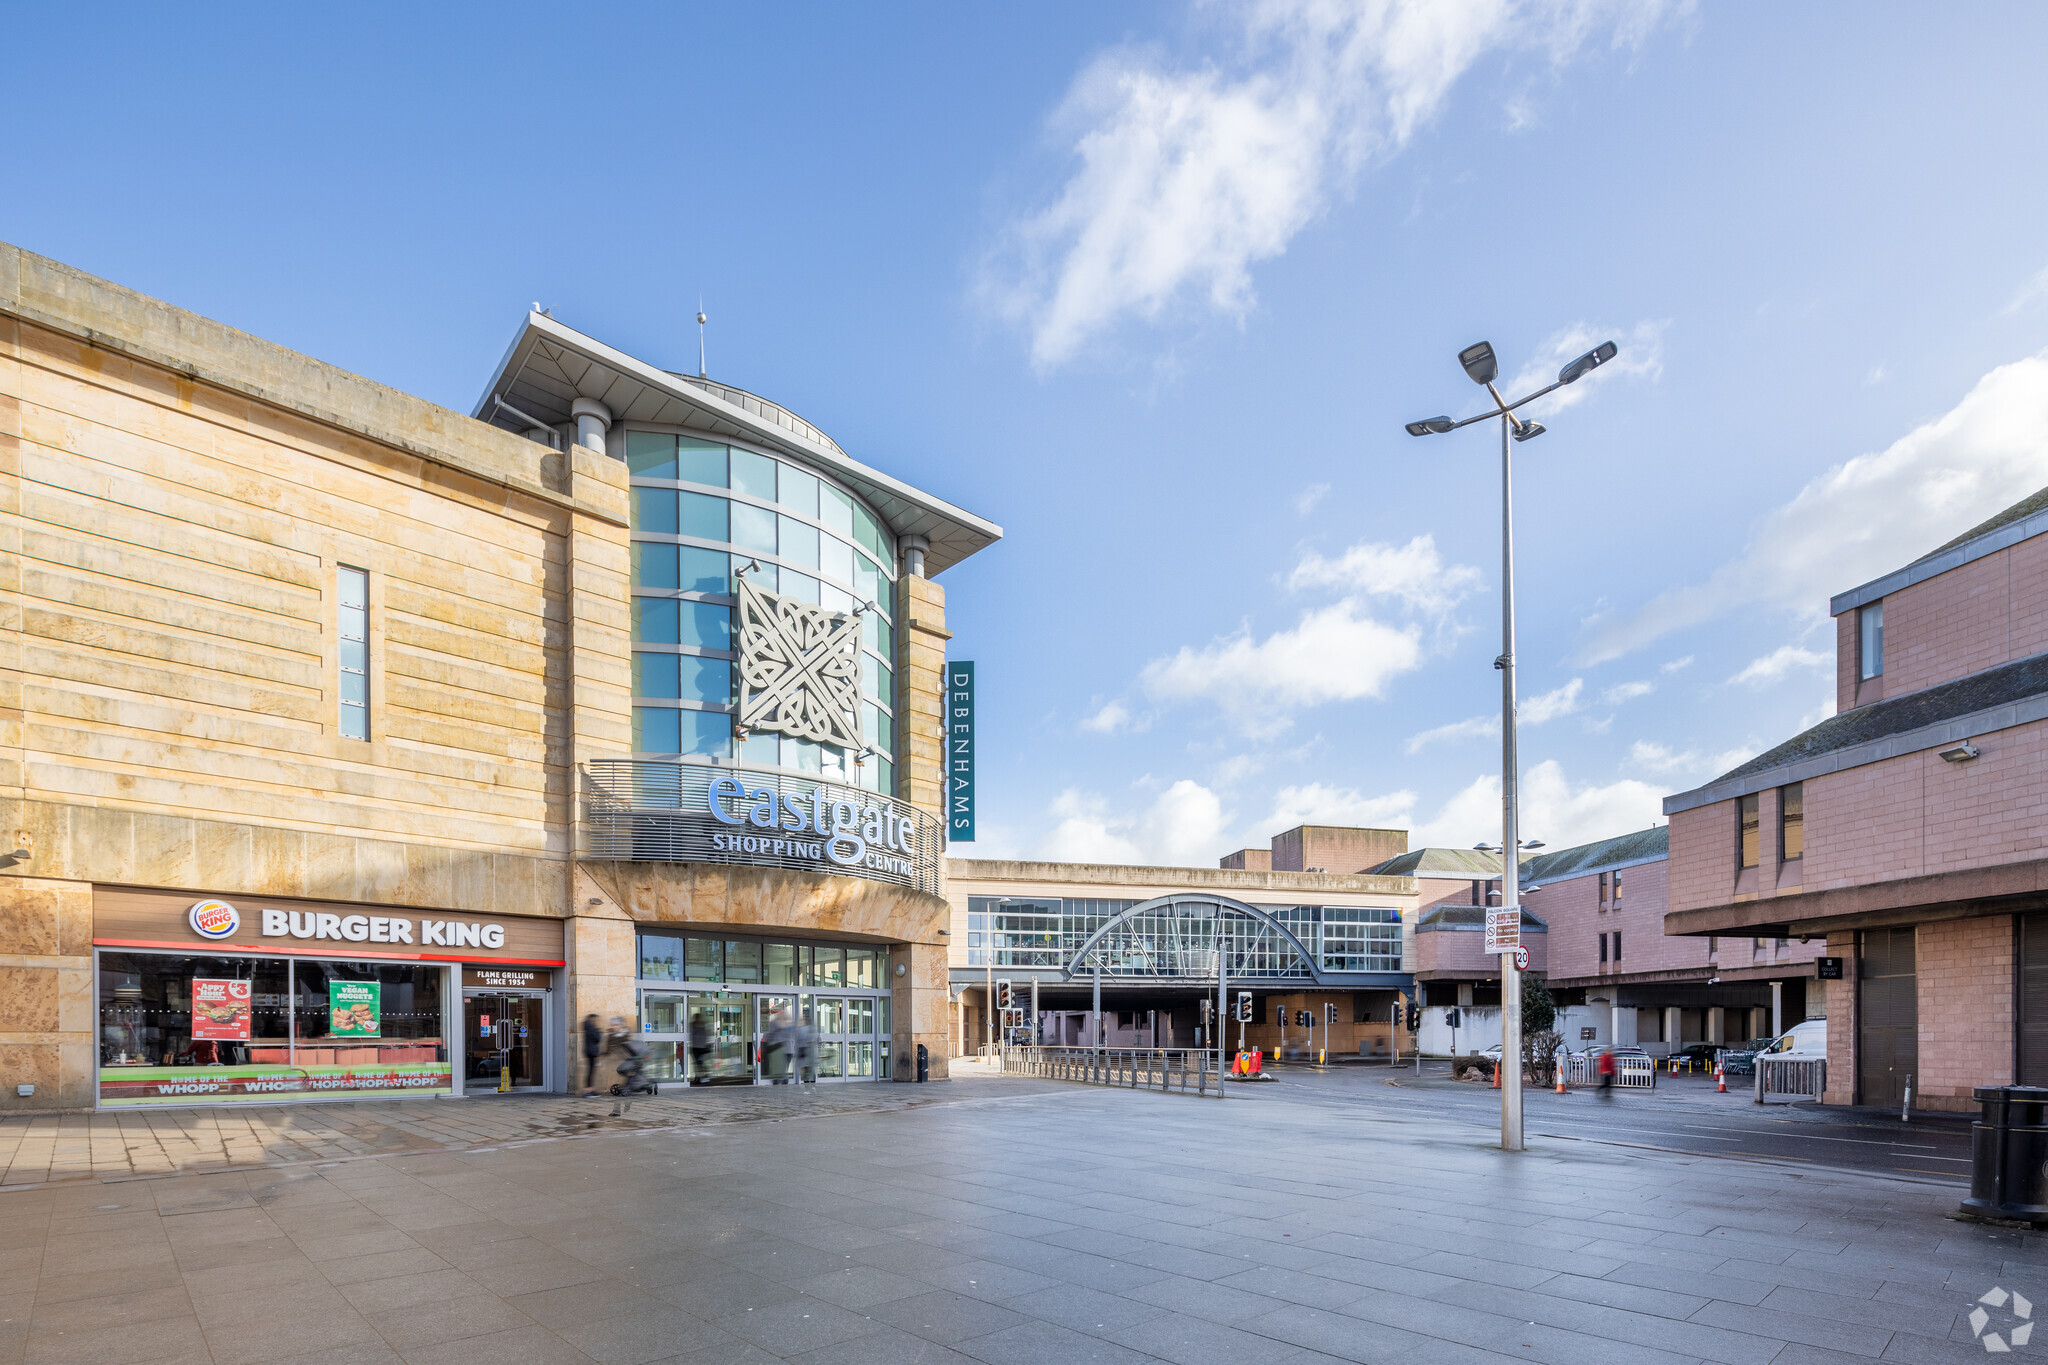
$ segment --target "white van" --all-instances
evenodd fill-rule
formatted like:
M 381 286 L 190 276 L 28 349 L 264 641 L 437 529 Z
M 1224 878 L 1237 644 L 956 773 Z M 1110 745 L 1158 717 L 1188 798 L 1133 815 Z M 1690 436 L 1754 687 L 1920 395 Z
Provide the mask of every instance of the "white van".
M 1799 1059 L 1825 1059 L 1827 1055 L 1827 1022 L 1824 1018 L 1803 1021 L 1772 1042 L 1770 1046 L 1757 1052 L 1758 1056 Z

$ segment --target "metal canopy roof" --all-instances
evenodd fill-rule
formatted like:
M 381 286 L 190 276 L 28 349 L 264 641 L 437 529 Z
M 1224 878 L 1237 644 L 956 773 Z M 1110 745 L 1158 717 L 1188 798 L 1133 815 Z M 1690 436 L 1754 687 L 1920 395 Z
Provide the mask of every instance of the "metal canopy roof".
M 522 434 L 528 426 L 497 407 L 498 399 L 553 426 L 572 425 L 571 404 L 579 397 L 601 401 L 621 421 L 685 427 L 714 436 L 740 439 L 825 471 L 860 494 L 896 534 L 928 537 L 927 574 L 933 576 L 1002 537 L 998 526 L 854 460 L 822 431 L 776 404 L 727 385 L 663 371 L 605 345 L 539 312 L 530 312 L 471 414 L 476 418 Z

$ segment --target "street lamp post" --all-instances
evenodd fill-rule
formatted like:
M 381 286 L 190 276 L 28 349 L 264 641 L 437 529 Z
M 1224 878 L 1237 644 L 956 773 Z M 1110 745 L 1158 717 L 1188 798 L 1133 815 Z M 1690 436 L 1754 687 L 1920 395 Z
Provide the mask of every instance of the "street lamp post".
M 1512 488 L 1512 444 L 1531 439 L 1546 430 L 1540 423 L 1515 417 L 1515 410 L 1582 377 L 1618 354 L 1611 340 L 1565 365 L 1555 382 L 1511 403 L 1504 399 L 1495 385 L 1499 367 L 1491 344 L 1483 341 L 1460 351 L 1458 359 L 1469 378 L 1486 389 L 1494 409 L 1456 422 L 1446 415 L 1407 424 L 1405 429 L 1413 436 L 1444 433 L 1497 416 L 1501 423 L 1502 537 L 1502 647 L 1494 663 L 1502 675 L 1502 918 L 1519 928 L 1518 760 L 1516 722 Z M 1501 1147 L 1509 1151 L 1523 1150 L 1521 1002 L 1520 974 L 1511 948 L 1501 955 L 1503 1041 L 1500 1078 L 1502 1097 Z

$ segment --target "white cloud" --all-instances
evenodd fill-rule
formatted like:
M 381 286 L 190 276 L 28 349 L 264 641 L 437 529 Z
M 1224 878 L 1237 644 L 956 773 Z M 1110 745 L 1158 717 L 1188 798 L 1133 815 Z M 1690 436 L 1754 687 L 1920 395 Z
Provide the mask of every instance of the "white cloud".
M 1548 336 L 1520 372 L 1501 389 L 1509 401 L 1554 382 L 1561 367 L 1609 339 L 1617 342 L 1617 357 L 1574 383 L 1517 412 L 1522 416 L 1545 417 L 1583 402 L 1601 386 L 1626 376 L 1656 381 L 1662 375 L 1662 335 L 1666 322 L 1643 322 L 1626 331 L 1610 327 L 1579 323 Z
M 1268 831 L 1267 836 L 1305 824 L 1384 828 L 1402 828 L 1410 825 L 1417 794 L 1407 789 L 1370 797 L 1356 790 L 1317 782 L 1280 788 L 1274 795 L 1274 807 L 1258 828 Z
M 1479 716 L 1439 726 L 1413 735 L 1404 743 L 1405 752 L 1412 755 L 1431 744 L 1441 741 L 1486 736 L 1498 737 L 1501 731 L 1498 716 Z
M 1329 492 L 1331 485 L 1327 483 L 1318 483 L 1309 487 L 1296 497 L 1294 504 L 1297 515 L 1306 517 Z
M 1101 797 L 1075 789 L 1065 790 L 1054 802 L 1050 813 L 1059 821 L 1036 847 L 1034 857 L 1054 861 L 1211 867 L 1224 851 L 1226 817 L 1217 793 L 1191 780 L 1182 779 L 1163 789 L 1149 805 L 1134 814 L 1113 815 Z
M 1655 685 L 1647 681 L 1628 681 L 1606 688 L 1602 694 L 1602 701 L 1608 705 L 1618 705 L 1655 692 Z
M 1558 717 L 1575 713 L 1579 708 L 1579 699 L 1583 686 L 1583 679 L 1573 678 L 1564 685 L 1549 692 L 1517 700 L 1515 715 L 1518 727 L 1540 725 Z
M 1694 661 L 1695 656 L 1689 654 L 1667 662 L 1661 665 L 1661 671 L 1667 674 L 1672 674 L 1678 672 L 1691 665 Z
M 1816 621 L 1832 594 L 1879 576 L 2048 484 L 2048 351 L 1992 370 L 1949 412 L 1903 436 L 1884 451 L 1841 462 L 1808 483 L 1791 501 L 1762 517 L 1742 554 L 1715 571 L 1705 583 L 1668 590 L 1627 618 L 1593 618 L 1581 658 L 1591 664 L 1621 656 L 1667 633 L 1754 603 L 1775 606 Z
M 1635 741 L 1623 765 L 1665 776 L 1711 776 L 1731 770 L 1755 755 L 1760 749 L 1754 745 L 1740 746 L 1712 754 L 1703 754 L 1696 750 L 1674 751 L 1664 744 L 1648 741 Z
M 1393 627 L 1365 615 L 1354 598 L 1302 614 L 1298 626 L 1255 640 L 1248 629 L 1197 649 L 1185 646 L 1171 656 L 1147 663 L 1138 680 L 1148 695 L 1159 701 L 1210 700 L 1252 736 L 1270 737 L 1291 726 L 1294 710 L 1329 702 L 1381 697 L 1392 678 L 1416 668 L 1423 658 L 1419 627 Z
M 1390 624 L 1369 615 L 1363 599 L 1388 598 L 1406 610 L 1434 615 L 1439 632 L 1450 630 L 1444 615 L 1480 581 L 1477 569 L 1444 563 L 1430 536 L 1422 535 L 1404 545 L 1358 544 L 1331 559 L 1309 551 L 1288 576 L 1290 589 L 1335 588 L 1348 593 L 1338 602 L 1302 613 L 1296 627 L 1256 639 L 1248 626 L 1199 648 L 1188 646 L 1145 665 L 1138 683 L 1150 698 L 1162 702 L 1211 701 L 1247 735 L 1270 738 L 1291 726 L 1296 710 L 1325 703 L 1382 697 L 1390 680 L 1420 666 L 1426 653 L 1420 625 Z
M 1041 370 L 1055 367 L 1126 317 L 1149 319 L 1189 302 L 1238 319 L 1253 305 L 1252 264 L 1278 256 L 1366 166 L 1399 150 L 1437 111 L 1460 76 L 1490 51 L 1535 49 L 1560 65 L 1602 31 L 1616 47 L 1639 44 L 1676 5 L 1620 0 L 1481 0 L 1455 5 L 1412 0 L 1265 0 L 1222 12 L 1242 23 L 1231 65 L 1172 66 L 1152 50 L 1118 50 L 1094 60 L 1079 76 L 1050 124 L 1056 138 L 1072 149 L 1073 171 L 1052 202 L 1014 224 L 982 287 L 997 311 L 1029 331 L 1032 362 Z
M 1888 380 L 1889 376 L 1888 370 L 1882 364 L 1871 366 L 1863 381 L 1864 387 L 1870 387 L 1882 384 Z
M 1540 725 L 1559 717 L 1577 712 L 1584 681 L 1576 678 L 1550 692 L 1519 700 L 1516 709 L 1518 728 Z M 1440 741 L 1486 736 L 1499 737 L 1500 721 L 1497 715 L 1482 715 L 1436 727 L 1411 736 L 1404 744 L 1405 751 L 1412 755 L 1429 745 Z
M 1308 551 L 1289 575 L 1288 588 L 1324 587 L 1395 599 L 1414 609 L 1439 614 L 1450 609 L 1481 584 L 1481 572 L 1473 566 L 1446 564 L 1434 545 L 1432 534 L 1416 536 L 1404 545 L 1362 543 L 1350 546 L 1333 560 Z
M 2048 267 L 2044 267 L 2021 286 L 2001 312 L 2001 316 L 2008 316 L 2019 312 L 2037 300 L 2048 297 Z
M 1830 666 L 1835 662 L 1829 655 L 1788 644 L 1754 660 L 1727 680 L 1730 685 L 1742 684 L 1761 689 L 1781 680 L 1794 670 Z
M 1129 723 L 1131 716 L 1129 709 L 1121 701 L 1112 700 L 1101 707 L 1097 712 L 1081 721 L 1080 725 L 1083 730 L 1104 734 L 1112 734 L 1123 728 Z
M 1661 819 L 1662 790 L 1630 778 L 1610 784 L 1572 786 L 1559 762 L 1548 759 L 1523 772 L 1518 816 L 1522 839 L 1542 839 L 1551 851 L 1647 828 Z M 1469 847 L 1479 841 L 1498 843 L 1501 835 L 1501 795 L 1498 775 L 1481 776 L 1450 798 L 1434 817 L 1411 832 L 1411 846 Z

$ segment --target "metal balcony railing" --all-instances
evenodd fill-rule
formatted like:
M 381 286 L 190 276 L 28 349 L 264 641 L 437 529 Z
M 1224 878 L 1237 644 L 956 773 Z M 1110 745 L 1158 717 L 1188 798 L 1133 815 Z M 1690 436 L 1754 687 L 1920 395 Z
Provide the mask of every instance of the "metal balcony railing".
M 914 806 L 867 790 L 780 771 L 655 760 L 598 759 L 585 763 L 582 774 L 583 858 L 648 862 L 699 862 L 779 868 L 886 882 L 937 895 L 944 844 L 941 822 Z M 737 780 L 749 796 L 722 798 L 725 820 L 713 814 L 711 788 L 720 779 Z M 750 818 L 764 794 L 776 797 L 772 824 Z

